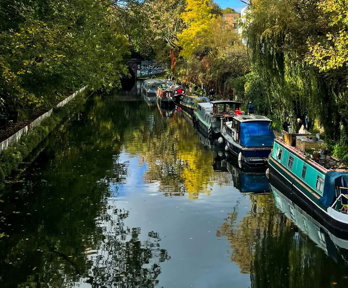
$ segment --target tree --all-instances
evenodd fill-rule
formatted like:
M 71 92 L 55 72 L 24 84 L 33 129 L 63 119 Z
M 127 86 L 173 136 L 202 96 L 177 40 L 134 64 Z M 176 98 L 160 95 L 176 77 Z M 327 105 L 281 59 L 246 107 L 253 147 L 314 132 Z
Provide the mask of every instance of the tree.
M 195 54 L 198 56 L 204 55 L 207 52 L 199 48 L 204 47 L 204 43 L 206 40 L 206 35 L 210 27 L 216 18 L 216 14 L 212 14 L 213 8 L 213 4 L 211 0 L 187 0 L 185 11 L 181 16 L 186 26 L 180 34 L 178 34 L 178 42 L 181 48 L 180 55 L 187 59 L 191 57 Z
M 252 71 L 259 76 L 266 89 L 264 95 L 269 103 L 268 110 L 263 112 L 271 112 L 273 116 L 282 122 L 285 116 L 302 117 L 307 114 L 313 119 L 318 118 L 324 127 L 328 139 L 335 140 L 340 140 L 342 130 L 347 130 L 346 123 L 342 122 L 344 118 L 344 99 L 347 99 L 345 85 L 347 84 L 346 73 L 345 69 L 338 69 L 334 71 L 321 72 L 307 61 L 309 53 L 308 41 L 317 37 L 316 35 L 325 35 L 327 28 L 326 21 L 322 15 L 322 11 L 318 6 L 316 1 L 293 0 L 289 1 L 279 0 L 266 0 L 262 1 L 253 1 L 249 8 L 244 28 L 252 63 Z M 341 122 L 345 128 L 340 130 Z
M 128 41 L 120 29 L 111 11 L 115 4 L 110 0 L 82 0 L 70 1 L 66 0 L 56 1 L 51 0 L 45 1 L 18 0 L 10 4 L 6 1 L 0 3 L 0 12 L 10 12 L 6 19 L 14 21 L 8 25 L 6 21 L 0 21 L 0 96 L 8 115 L 18 115 L 19 119 L 27 119 L 38 108 L 47 108 L 76 89 L 86 85 L 93 89 L 108 89 L 118 84 L 121 76 L 127 72 L 124 63 L 124 57 L 128 52 Z M 13 116 L 13 120 L 18 117 Z
M 348 58 L 348 33 L 347 29 L 348 23 L 348 0 L 322 0 L 317 5 L 323 14 L 322 17 L 324 21 L 328 23 L 329 28 L 326 34 L 318 36 L 314 35 L 308 40 L 309 50 L 309 54 L 307 58 L 308 63 L 318 67 L 320 71 L 328 71 L 338 69 L 342 67 L 347 68 Z

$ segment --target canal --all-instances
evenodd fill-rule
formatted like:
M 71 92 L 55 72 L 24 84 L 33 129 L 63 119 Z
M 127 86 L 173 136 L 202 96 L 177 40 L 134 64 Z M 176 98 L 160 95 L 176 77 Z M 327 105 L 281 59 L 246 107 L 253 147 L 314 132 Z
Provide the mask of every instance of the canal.
M 0 202 L 0 287 L 171 287 L 175 288 L 194 287 L 248 287 L 269 288 L 348 287 L 348 259 L 344 239 L 338 239 L 329 233 L 275 188 L 269 186 L 264 170 L 241 167 L 226 155 L 222 148 L 211 143 L 197 132 L 190 121 L 179 111 L 160 111 L 156 106 L 129 92 L 116 92 L 109 95 L 92 95 L 83 111 L 75 114 L 47 139 L 35 152 L 38 156 L 20 176 L 2 187 Z

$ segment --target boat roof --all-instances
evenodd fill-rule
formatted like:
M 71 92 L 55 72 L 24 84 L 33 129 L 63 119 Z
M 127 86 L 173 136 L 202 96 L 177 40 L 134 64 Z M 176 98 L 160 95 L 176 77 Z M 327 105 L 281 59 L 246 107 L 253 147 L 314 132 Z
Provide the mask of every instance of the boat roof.
M 234 118 L 240 122 L 254 122 L 258 121 L 271 122 L 271 120 L 265 116 L 260 115 L 256 115 L 252 114 L 250 115 L 235 115 Z
M 161 84 L 165 82 L 163 80 L 154 78 L 155 79 L 150 79 L 144 80 L 144 84 L 158 84 L 156 83 Z
M 242 102 L 231 100 L 214 100 L 216 101 L 212 101 L 210 102 L 214 105 L 215 104 L 231 104 L 229 105 L 237 104 L 241 105 L 242 103 Z
M 197 100 L 205 100 L 205 102 L 210 102 L 210 99 L 208 97 L 196 95 L 188 95 L 186 94 L 182 96 L 185 98 L 189 98 Z
M 320 172 L 326 173 L 329 171 L 336 171 L 342 173 L 348 173 L 348 169 L 344 163 L 339 160 L 334 158 L 331 156 L 327 156 L 327 159 L 323 161 L 319 160 L 310 159 L 307 153 L 300 150 L 296 147 L 288 144 L 280 137 L 275 139 L 275 141 L 283 146 L 287 149 L 294 153 L 297 156 L 303 160 L 303 161 L 308 163 L 320 170 L 322 171 Z M 298 135 L 300 134 L 296 134 L 294 135 Z
M 198 105 L 202 107 L 202 108 L 206 110 L 211 110 L 212 112 L 212 106 L 211 102 L 205 102 L 201 103 L 198 103 Z

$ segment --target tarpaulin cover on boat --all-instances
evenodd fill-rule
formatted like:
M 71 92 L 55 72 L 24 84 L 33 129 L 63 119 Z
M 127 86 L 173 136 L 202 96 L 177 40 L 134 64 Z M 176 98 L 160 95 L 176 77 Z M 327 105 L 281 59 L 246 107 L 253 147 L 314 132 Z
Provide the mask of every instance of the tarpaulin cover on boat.
M 271 127 L 271 123 L 267 121 L 253 121 L 251 122 L 241 122 L 240 127 L 240 144 L 245 147 L 273 147 L 274 135 Z

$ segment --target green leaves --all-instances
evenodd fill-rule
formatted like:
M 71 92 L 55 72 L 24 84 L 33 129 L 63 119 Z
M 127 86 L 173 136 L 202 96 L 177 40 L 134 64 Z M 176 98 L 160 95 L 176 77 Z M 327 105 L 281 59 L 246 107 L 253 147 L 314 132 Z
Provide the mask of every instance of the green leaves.
M 128 41 L 118 25 L 117 15 L 112 12 L 116 7 L 111 0 L 77 0 L 73 1 L 63 0 L 57 1 L 51 0 L 43 1 L 18 0 L 13 3 L 10 10 L 5 2 L 0 2 L 0 12 L 6 11 L 12 13 L 9 18 L 17 20 L 11 26 L 5 25 L 0 26 L 0 85 L 0 96 L 5 102 L 5 107 L 9 114 L 14 113 L 19 114 L 20 118 L 27 118 L 37 107 L 50 106 L 71 92 L 87 84 L 92 88 L 97 89 L 103 88 L 108 89 L 118 83 L 121 77 L 127 71 L 123 56 L 128 54 Z

